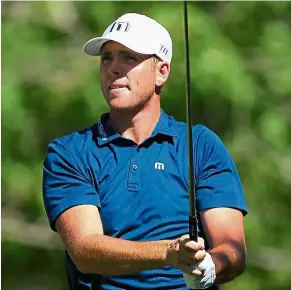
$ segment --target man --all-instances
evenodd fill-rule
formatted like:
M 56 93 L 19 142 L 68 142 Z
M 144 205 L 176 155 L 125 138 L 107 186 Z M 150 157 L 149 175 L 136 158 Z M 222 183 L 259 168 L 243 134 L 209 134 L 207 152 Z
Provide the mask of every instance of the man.
M 66 249 L 66 259 L 67 273 L 70 289 L 189 289 L 184 282 L 194 289 L 218 289 L 217 285 L 231 280 L 244 271 L 246 256 L 243 222 L 243 216 L 247 211 L 241 183 L 235 165 L 221 141 L 212 131 L 201 125 L 193 127 L 197 200 L 200 234 L 206 241 L 206 252 L 202 241 L 197 243 L 188 239 L 188 188 L 187 141 L 186 124 L 176 121 L 160 109 L 160 93 L 169 76 L 172 53 L 172 40 L 166 29 L 154 20 L 143 15 L 127 13 L 108 26 L 102 37 L 89 40 L 84 46 L 85 53 L 100 57 L 100 82 L 103 94 L 111 112 L 102 115 L 100 121 L 89 129 L 56 139 L 50 144 L 44 166 L 43 192 L 45 206 L 52 229 L 58 232 Z

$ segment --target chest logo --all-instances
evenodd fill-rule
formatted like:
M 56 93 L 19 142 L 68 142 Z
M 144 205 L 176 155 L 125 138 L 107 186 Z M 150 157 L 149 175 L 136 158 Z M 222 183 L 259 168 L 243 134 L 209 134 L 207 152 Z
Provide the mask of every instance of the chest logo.
M 154 166 L 156 168 L 154 169 L 160 170 L 164 170 L 164 164 L 159 162 L 156 162 Z

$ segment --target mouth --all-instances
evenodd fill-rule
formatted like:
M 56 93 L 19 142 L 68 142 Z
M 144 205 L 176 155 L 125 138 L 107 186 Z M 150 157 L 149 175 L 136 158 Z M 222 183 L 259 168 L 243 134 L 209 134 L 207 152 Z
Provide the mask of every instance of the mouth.
M 111 91 L 116 90 L 120 90 L 125 89 L 129 90 L 129 87 L 128 86 L 118 85 L 113 85 L 109 87 L 110 92 Z

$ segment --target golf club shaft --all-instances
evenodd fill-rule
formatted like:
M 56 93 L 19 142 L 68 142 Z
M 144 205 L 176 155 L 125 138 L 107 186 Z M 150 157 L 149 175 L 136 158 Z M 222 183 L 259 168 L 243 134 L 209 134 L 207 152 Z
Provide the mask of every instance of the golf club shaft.
M 188 22 L 187 1 L 184 1 L 184 20 L 185 42 L 186 64 L 186 101 L 187 121 L 188 143 L 188 157 L 189 179 L 189 231 L 190 239 L 194 241 L 198 241 L 197 217 L 196 204 L 195 182 L 194 167 L 193 141 L 192 132 L 192 113 L 190 85 L 190 66 L 189 53 Z

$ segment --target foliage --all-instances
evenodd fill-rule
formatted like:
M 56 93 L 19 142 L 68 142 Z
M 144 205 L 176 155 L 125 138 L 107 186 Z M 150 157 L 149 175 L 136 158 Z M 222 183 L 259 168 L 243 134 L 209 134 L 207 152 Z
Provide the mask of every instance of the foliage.
M 89 57 L 82 53 L 81 45 L 91 37 L 102 34 L 107 25 L 125 12 L 139 12 L 155 18 L 170 30 L 174 43 L 174 55 L 170 79 L 162 95 L 163 109 L 180 120 L 185 120 L 185 76 L 183 12 L 182 2 L 49 2 L 13 2 L 2 2 L 2 213 L 3 289 L 67 289 L 63 261 L 63 255 L 59 244 L 52 245 L 49 241 L 59 238 L 50 232 L 46 219 L 41 196 L 42 163 L 48 143 L 54 138 L 88 126 L 97 121 L 101 113 L 107 109 L 100 90 L 98 79 L 98 59 Z M 240 278 L 224 286 L 223 289 L 286 290 L 291 288 L 289 273 L 291 267 L 290 196 L 291 176 L 291 150 L 289 145 L 291 140 L 291 31 L 290 24 L 291 2 L 189 2 L 189 26 L 191 65 L 191 85 L 195 123 L 203 123 L 221 136 L 236 162 L 243 182 L 250 212 L 244 221 L 249 254 L 247 271 Z M 45 233 L 40 240 L 40 228 Z

